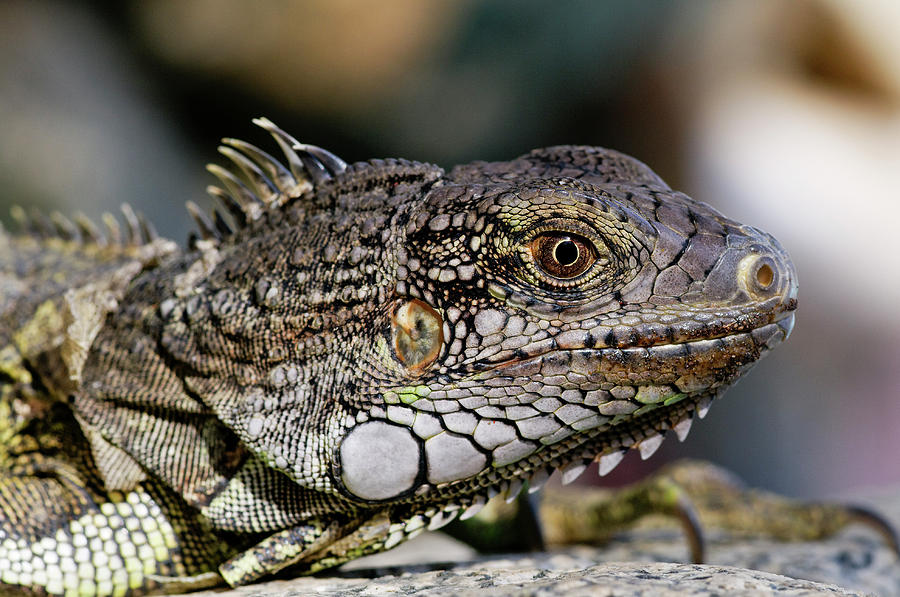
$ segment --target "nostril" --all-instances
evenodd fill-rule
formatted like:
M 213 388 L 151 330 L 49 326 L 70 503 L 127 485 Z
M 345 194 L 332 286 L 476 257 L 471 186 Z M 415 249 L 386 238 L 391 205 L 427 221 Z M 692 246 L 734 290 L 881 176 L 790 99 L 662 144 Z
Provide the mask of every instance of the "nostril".
M 759 286 L 763 289 L 768 289 L 772 284 L 775 278 L 775 274 L 771 266 L 764 262 L 757 270 L 756 275 L 756 280 Z
M 740 262 L 736 272 L 740 286 L 752 296 L 762 300 L 770 298 L 782 290 L 784 280 L 782 276 L 780 265 L 772 255 L 754 253 L 747 254 Z

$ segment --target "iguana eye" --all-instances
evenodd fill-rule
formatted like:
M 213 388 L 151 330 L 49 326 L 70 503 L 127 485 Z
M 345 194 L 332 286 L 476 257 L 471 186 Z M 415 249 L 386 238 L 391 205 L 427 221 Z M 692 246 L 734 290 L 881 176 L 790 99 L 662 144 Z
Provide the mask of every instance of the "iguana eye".
M 534 260 L 538 267 L 551 276 L 561 279 L 569 279 L 577 277 L 586 272 L 596 261 L 598 257 L 598 252 L 594 244 L 586 238 L 575 234 L 559 232 L 546 232 L 535 237 L 531 243 L 530 248 Z

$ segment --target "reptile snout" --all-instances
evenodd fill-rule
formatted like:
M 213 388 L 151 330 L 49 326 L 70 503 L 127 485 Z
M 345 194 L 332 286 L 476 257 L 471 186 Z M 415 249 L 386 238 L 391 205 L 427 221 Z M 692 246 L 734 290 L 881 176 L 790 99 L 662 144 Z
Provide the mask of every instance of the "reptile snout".
M 793 263 L 787 253 L 771 235 L 749 226 L 742 226 L 738 232 L 730 234 L 727 239 L 727 247 L 720 255 L 715 265 L 708 273 L 703 288 L 705 296 L 727 302 L 734 305 L 757 305 L 762 309 L 774 315 L 776 320 L 786 316 L 796 308 L 798 291 L 797 276 Z
M 750 296 L 757 300 L 762 301 L 781 296 L 786 310 L 792 310 L 796 308 L 797 292 L 796 276 L 793 271 L 793 267 L 786 255 L 782 256 L 775 253 L 750 253 L 739 262 L 736 273 L 739 284 Z
M 738 284 L 749 296 L 758 301 L 767 301 L 774 298 L 779 299 L 780 310 L 785 313 L 795 310 L 797 306 L 798 287 L 796 271 L 788 254 L 774 237 L 757 229 L 748 226 L 744 228 L 753 233 L 761 241 L 750 245 L 745 256 L 737 264 L 736 273 Z

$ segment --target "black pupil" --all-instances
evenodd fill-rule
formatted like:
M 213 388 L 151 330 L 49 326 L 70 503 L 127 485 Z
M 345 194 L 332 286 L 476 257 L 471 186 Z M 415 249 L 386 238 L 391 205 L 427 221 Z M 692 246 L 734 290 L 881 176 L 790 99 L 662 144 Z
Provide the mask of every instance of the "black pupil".
M 578 260 L 579 252 L 577 245 L 571 240 L 566 239 L 557 244 L 554 250 L 554 257 L 559 264 L 563 266 L 569 266 L 573 264 Z

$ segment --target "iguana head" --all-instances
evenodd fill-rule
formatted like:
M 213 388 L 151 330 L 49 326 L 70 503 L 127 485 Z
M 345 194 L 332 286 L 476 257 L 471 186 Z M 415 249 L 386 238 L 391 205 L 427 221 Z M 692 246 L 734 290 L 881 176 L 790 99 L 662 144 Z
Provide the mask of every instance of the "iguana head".
M 642 163 L 616 152 L 597 148 L 568 146 L 538 150 L 511 162 L 473 164 L 457 168 L 410 210 L 394 252 L 396 285 L 390 312 L 389 344 L 398 384 L 386 384 L 377 403 L 369 404 L 367 420 L 349 430 L 338 447 L 335 470 L 342 491 L 363 500 L 432 499 L 436 496 L 471 495 L 492 486 L 521 488 L 521 479 L 543 478 L 560 466 L 567 481 L 575 478 L 593 458 L 600 458 L 602 473 L 608 472 L 631 446 L 648 458 L 670 428 L 684 437 L 695 414 L 703 415 L 713 398 L 790 333 L 797 294 L 796 275 L 788 255 L 771 235 L 727 219 L 708 206 L 670 189 Z
M 534 487 L 556 467 L 570 481 L 596 457 L 604 474 L 633 446 L 649 457 L 670 428 L 683 437 L 695 414 L 704 414 L 712 399 L 790 332 L 797 295 L 796 275 L 787 254 L 770 235 L 736 222 L 670 188 L 645 165 L 623 154 L 601 148 L 564 146 L 537 150 L 509 162 L 467 164 L 446 172 L 435 166 L 399 160 L 377 160 L 349 165 L 320 148 L 300 144 L 268 121 L 259 122 L 275 136 L 288 158 L 287 168 L 249 144 L 227 139 L 223 152 L 237 164 L 241 177 L 214 168 L 227 190 L 214 192 L 237 217 L 236 231 L 195 211 L 203 237 L 174 280 L 173 297 L 160 304 L 161 343 L 169 358 L 185 367 L 184 384 L 258 457 L 303 487 L 343 498 L 348 509 L 477 503 L 486 493 L 518 488 L 528 478 Z

